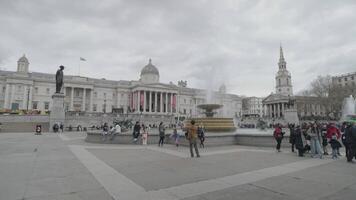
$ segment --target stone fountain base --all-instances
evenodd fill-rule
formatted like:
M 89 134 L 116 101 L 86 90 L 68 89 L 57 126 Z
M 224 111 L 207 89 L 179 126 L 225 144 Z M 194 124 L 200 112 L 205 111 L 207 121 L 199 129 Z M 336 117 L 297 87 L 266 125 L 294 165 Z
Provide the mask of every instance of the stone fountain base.
M 184 124 L 189 125 L 191 120 L 195 120 L 196 123 L 195 124 L 199 126 L 201 123 L 204 127 L 206 132 L 232 132 L 236 130 L 236 127 L 235 127 L 233 118 L 212 118 L 206 117 L 208 118 L 194 118 L 186 120 Z

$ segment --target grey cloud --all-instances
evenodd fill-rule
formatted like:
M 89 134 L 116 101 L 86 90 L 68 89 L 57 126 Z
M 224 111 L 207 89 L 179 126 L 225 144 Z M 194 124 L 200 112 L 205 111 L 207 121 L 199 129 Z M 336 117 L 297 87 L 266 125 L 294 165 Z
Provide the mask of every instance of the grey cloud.
M 162 82 L 188 80 L 189 86 L 202 88 L 207 87 L 207 79 L 210 87 L 218 88 L 220 84 L 225 83 L 229 92 L 257 96 L 265 96 L 274 90 L 274 76 L 278 68 L 279 44 L 283 45 L 288 68 L 291 72 L 295 91 L 303 89 L 314 78 L 320 74 L 337 74 L 355 71 L 355 55 L 356 15 L 355 11 L 356 3 L 351 0 L 341 1 L 325 0 L 313 1 L 305 0 L 301 1 L 231 0 L 215 1 L 201 0 L 197 1 L 151 0 L 144 1 L 136 0 L 71 1 L 67 0 L 57 1 L 52 0 L 34 1 L 14 0 L 10 1 L 0 0 L 0 21 L 1 27 L 0 38 L 0 67 L 15 70 L 17 60 L 24 52 L 29 57 L 31 70 L 53 73 L 59 64 L 67 65 L 66 74 L 78 74 L 79 57 L 87 58 L 87 62 L 81 62 L 81 75 L 118 80 L 137 80 L 142 67 L 146 65 L 151 56 L 155 65 L 159 68 Z

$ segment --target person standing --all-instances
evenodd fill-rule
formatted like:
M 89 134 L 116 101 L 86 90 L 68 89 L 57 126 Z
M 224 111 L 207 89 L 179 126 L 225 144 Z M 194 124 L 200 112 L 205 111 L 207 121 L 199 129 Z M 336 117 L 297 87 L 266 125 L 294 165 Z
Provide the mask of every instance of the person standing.
M 158 146 L 163 146 L 164 142 L 165 134 L 165 128 L 163 122 L 160 122 L 158 129 L 159 127 L 159 139 L 160 137 L 159 141 Z
M 64 127 L 63 123 L 60 123 L 60 129 L 63 134 L 64 131 Z
M 281 152 L 280 147 L 281 149 L 281 144 L 283 137 L 283 135 L 281 127 L 280 127 L 278 123 L 275 127 L 274 134 L 273 134 L 276 141 L 277 142 L 276 149 L 279 152 Z
M 330 142 L 330 139 L 331 141 L 333 135 L 336 135 L 336 139 L 339 140 L 341 136 L 340 129 L 336 127 L 337 126 L 333 123 L 330 123 L 330 124 L 327 130 L 327 135 L 326 135 Z M 339 149 L 337 149 L 337 153 L 340 157 L 341 155 L 339 151 Z
M 102 125 L 102 129 L 103 133 L 102 131 L 103 136 L 103 140 L 106 141 L 109 129 L 109 128 L 107 123 L 104 123 L 103 127 Z
M 322 159 L 322 155 L 320 142 L 319 137 L 320 139 L 320 132 L 316 123 L 312 124 L 311 123 L 311 128 L 310 126 L 307 132 L 310 135 L 311 139 L 311 147 L 312 157 L 316 157 L 318 155 L 319 158 Z
M 327 133 L 327 128 L 326 124 L 323 124 L 321 130 L 322 143 L 324 155 L 329 155 L 328 152 L 327 147 L 328 143 L 326 135 Z
M 332 159 L 337 159 L 338 157 L 337 153 L 339 148 L 341 147 L 341 145 L 337 139 L 337 136 L 335 135 L 334 134 L 329 142 L 331 144 L 332 150 Z
M 141 128 L 142 132 L 142 143 L 143 145 L 147 145 L 148 137 L 148 127 L 143 124 L 142 125 L 142 130 Z
M 193 145 L 196 153 L 197 158 L 198 157 L 200 157 L 197 145 L 197 131 L 198 129 L 196 125 L 195 126 L 195 121 L 193 120 L 191 120 L 191 123 L 189 127 L 188 128 L 188 133 L 187 137 L 189 141 L 190 149 L 191 158 L 192 157 L 194 157 L 193 149 Z
M 136 122 L 133 129 L 133 139 L 134 143 L 136 143 L 140 134 L 140 131 L 141 127 L 138 120 L 137 122 L 136 120 Z

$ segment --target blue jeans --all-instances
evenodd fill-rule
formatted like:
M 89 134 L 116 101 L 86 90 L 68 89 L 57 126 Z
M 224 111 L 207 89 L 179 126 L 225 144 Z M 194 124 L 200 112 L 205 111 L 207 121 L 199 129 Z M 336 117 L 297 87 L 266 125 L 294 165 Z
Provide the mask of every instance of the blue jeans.
M 333 159 L 339 157 L 337 156 L 338 150 L 337 148 L 333 148 L 332 151 L 332 157 Z
M 312 156 L 318 155 L 320 158 L 322 155 L 322 154 L 320 142 L 318 139 L 319 138 L 313 137 L 311 139 L 311 152 Z

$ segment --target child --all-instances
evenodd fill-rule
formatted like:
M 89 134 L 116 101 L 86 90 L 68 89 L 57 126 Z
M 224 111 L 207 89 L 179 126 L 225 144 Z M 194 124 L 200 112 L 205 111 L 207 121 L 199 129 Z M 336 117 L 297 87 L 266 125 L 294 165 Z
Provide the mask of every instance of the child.
M 337 136 L 336 135 L 332 135 L 332 137 L 330 141 L 329 142 L 332 148 L 332 159 L 337 159 L 338 157 L 338 153 L 337 155 L 338 149 L 342 147 L 340 143 L 337 139 Z
M 144 125 L 142 125 L 142 130 L 141 128 L 142 132 L 142 143 L 143 145 L 147 145 L 148 135 L 148 127 L 147 127 Z

